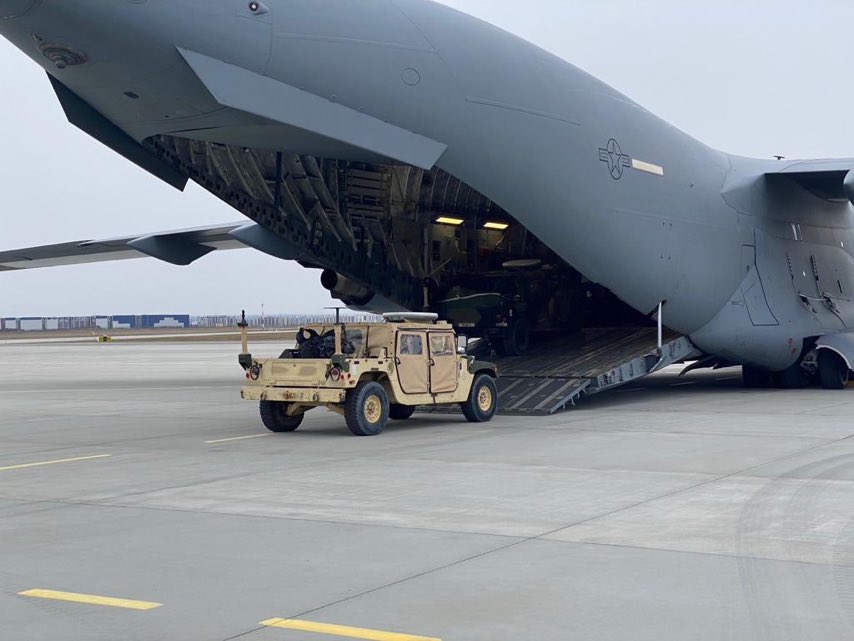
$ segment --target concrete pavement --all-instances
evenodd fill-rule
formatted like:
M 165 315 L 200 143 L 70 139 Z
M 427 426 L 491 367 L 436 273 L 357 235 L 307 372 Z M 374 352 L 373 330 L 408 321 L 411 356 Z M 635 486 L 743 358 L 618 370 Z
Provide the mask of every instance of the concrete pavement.
M 374 638 L 384 641 L 632 640 L 845 641 L 854 637 L 854 392 L 742 390 L 735 370 L 696 373 L 682 380 L 671 370 L 615 392 L 589 399 L 578 409 L 547 418 L 500 417 L 486 425 L 470 425 L 453 416 L 419 415 L 376 438 L 350 437 L 341 417 L 323 410 L 312 412 L 296 434 L 266 434 L 253 404 L 239 400 L 240 373 L 233 344 L 37 344 L 0 346 L 0 639 L 16 640 L 307 640 Z M 74 594 L 158 604 L 146 610 L 81 601 Z M 19 594 L 34 589 L 68 592 L 69 598 L 49 598 Z M 257 351 L 276 352 L 279 346 L 259 344 Z M 308 623 L 273 625 L 282 618 Z

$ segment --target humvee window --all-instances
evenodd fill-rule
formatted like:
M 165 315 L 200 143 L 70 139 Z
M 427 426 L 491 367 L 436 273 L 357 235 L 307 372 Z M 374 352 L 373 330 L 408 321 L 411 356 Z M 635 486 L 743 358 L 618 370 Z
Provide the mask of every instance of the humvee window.
M 430 336 L 431 352 L 433 356 L 455 356 L 455 351 L 453 345 L 453 340 L 451 335 L 444 334 L 440 335 L 434 335 Z
M 400 337 L 401 348 L 400 346 L 400 354 L 405 355 L 419 355 L 423 354 L 423 345 L 421 335 L 402 334 Z

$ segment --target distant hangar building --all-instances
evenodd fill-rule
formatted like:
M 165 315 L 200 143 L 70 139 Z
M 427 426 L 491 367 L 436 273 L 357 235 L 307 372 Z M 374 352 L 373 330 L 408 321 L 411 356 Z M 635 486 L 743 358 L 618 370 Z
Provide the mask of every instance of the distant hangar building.
M 160 314 L 158 315 L 118 315 L 112 316 L 102 315 L 78 317 L 36 317 L 6 318 L 0 319 L 0 331 L 36 331 L 90 329 L 110 330 L 115 329 L 130 329 L 189 328 L 191 324 L 189 314 Z
M 115 316 L 111 317 L 111 324 L 110 329 L 146 329 L 169 328 L 185 328 L 190 327 L 190 315 L 176 314 L 174 315 L 138 315 L 134 316 L 124 315 Z

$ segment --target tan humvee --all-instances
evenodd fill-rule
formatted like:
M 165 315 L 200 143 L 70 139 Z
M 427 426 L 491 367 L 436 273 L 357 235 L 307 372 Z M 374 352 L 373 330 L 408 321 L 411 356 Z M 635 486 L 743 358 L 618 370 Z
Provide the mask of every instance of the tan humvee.
M 259 401 L 263 424 L 273 432 L 296 431 L 308 410 L 324 406 L 344 416 L 351 431 L 359 436 L 378 435 L 390 419 L 405 420 L 413 414 L 416 406 L 460 405 L 467 420 L 474 422 L 490 421 L 497 408 L 496 366 L 458 353 L 457 338 L 452 327 L 431 314 L 387 314 L 383 323 L 312 325 L 301 328 L 297 335 L 297 350 L 286 350 L 279 359 L 254 359 L 248 352 L 245 325 L 243 329 L 243 352 L 238 360 L 245 370 L 248 382 L 240 392 L 244 399 Z

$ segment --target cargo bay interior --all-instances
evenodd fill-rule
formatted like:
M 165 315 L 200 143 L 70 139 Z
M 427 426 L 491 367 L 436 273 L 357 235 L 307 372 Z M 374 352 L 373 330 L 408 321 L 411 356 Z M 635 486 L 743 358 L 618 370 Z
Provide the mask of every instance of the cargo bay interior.
M 581 396 L 623 384 L 692 352 L 690 341 L 667 332 L 667 345 L 658 340 L 654 320 L 622 303 L 606 289 L 587 280 L 496 203 L 446 171 L 436 168 L 428 171 L 397 163 L 374 164 L 247 148 L 170 136 L 160 136 L 144 141 L 149 151 L 275 234 L 274 244 L 256 248 L 322 271 L 321 282 L 337 299 L 352 307 L 370 310 L 391 306 L 436 313 L 452 322 L 460 334 L 488 339 L 478 343 L 503 367 L 500 388 L 502 411 L 551 413 L 572 404 Z

